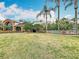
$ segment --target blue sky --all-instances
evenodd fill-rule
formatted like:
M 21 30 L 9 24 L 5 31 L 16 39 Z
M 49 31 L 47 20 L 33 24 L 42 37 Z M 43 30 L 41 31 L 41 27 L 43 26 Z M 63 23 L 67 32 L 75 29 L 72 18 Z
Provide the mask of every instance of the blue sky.
M 23 9 L 28 9 L 33 8 L 35 10 L 41 9 L 41 8 L 44 4 L 44 0 L 0 0 L 0 2 L 5 2 L 5 5 L 8 6 L 9 6 L 15 3 L 16 4 L 20 7 L 25 8 Z
M 5 6 L 6 8 L 14 4 L 16 4 L 18 7 L 19 8 L 26 10 L 33 9 L 35 11 L 42 10 L 44 4 L 44 0 L 0 0 L 0 2 L 4 2 L 5 4 Z M 64 6 L 62 2 L 61 2 L 60 15 L 61 18 L 65 16 L 71 17 L 74 17 L 74 10 L 73 5 L 65 11 L 64 8 Z M 49 7 L 54 7 L 55 5 L 55 3 L 52 3 L 50 2 L 48 3 Z M 55 14 L 57 18 L 57 10 L 55 13 Z M 78 10 L 79 12 L 79 7 Z M 79 3 L 79 0 L 78 1 Z M 79 5 L 79 4 L 78 3 L 78 5 Z M 71 15 L 72 16 L 70 16 L 70 15 Z M 79 15 L 78 16 L 79 18 Z

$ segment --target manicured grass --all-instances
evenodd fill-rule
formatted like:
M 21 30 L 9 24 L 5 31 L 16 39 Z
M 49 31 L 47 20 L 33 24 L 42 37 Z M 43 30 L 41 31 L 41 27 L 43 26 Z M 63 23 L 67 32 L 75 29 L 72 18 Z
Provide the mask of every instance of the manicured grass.
M 79 36 L 69 35 L 59 35 L 53 34 L 37 33 L 8 33 L 6 34 L 0 34 L 0 59 L 79 59 Z

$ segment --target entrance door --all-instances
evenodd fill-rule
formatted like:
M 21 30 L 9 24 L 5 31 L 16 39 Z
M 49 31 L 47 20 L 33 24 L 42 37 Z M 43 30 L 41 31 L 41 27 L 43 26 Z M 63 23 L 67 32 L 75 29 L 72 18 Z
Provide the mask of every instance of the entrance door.
M 21 27 L 16 27 L 16 31 L 19 31 L 17 32 L 21 31 Z

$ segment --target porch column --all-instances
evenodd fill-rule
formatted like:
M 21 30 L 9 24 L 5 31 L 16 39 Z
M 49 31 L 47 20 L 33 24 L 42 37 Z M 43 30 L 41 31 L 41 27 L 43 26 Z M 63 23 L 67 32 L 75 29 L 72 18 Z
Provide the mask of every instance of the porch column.
M 24 30 L 22 25 L 21 28 L 21 32 L 25 31 Z
M 3 22 L 3 32 L 5 29 L 4 25 L 5 25 Z
M 16 27 L 14 25 L 12 30 L 15 31 L 16 31 Z

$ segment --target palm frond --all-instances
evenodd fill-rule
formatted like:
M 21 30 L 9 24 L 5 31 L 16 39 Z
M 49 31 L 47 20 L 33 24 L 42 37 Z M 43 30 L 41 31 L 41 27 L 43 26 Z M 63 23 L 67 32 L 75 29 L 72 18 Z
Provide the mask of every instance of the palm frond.
M 45 4 L 43 9 L 46 10 L 48 9 L 46 5 Z
M 50 15 L 49 13 L 50 19 L 52 17 L 51 13 Z
M 43 13 L 43 17 L 45 18 L 46 14 L 47 13 Z
M 56 9 L 57 7 L 58 9 L 58 5 L 55 6 L 55 7 L 50 10 L 53 10 L 55 13 Z
M 42 14 L 44 10 L 43 10 L 39 12 L 36 17 L 37 18 L 42 15 Z
M 77 8 L 78 8 L 78 0 L 74 0 L 74 7 Z
M 65 10 L 74 3 L 72 2 L 68 3 L 65 7 Z
M 63 1 L 65 6 L 68 1 L 69 3 L 69 0 L 62 0 L 62 3 Z
M 58 0 L 58 6 L 60 6 L 60 0 Z
M 49 2 L 54 2 L 56 0 L 46 0 Z
M 53 2 L 58 2 L 58 0 L 48 0 L 46 1 Z
M 58 0 L 54 0 L 54 2 L 58 2 Z
M 51 17 L 50 18 L 52 17 L 50 11 L 52 10 L 48 10 L 47 14 Z
M 41 12 L 37 14 L 36 18 L 37 18 L 42 15 L 45 17 L 45 16 L 50 15 L 51 18 L 50 11 L 51 11 L 46 4 L 43 6 L 43 10 Z M 56 7 L 55 6 L 55 8 L 56 8 Z

